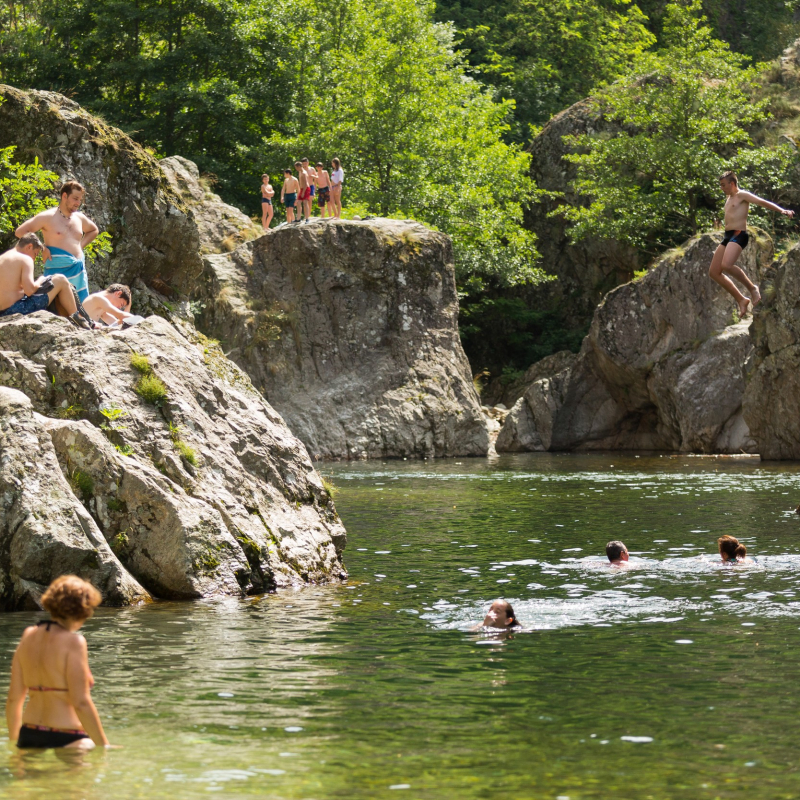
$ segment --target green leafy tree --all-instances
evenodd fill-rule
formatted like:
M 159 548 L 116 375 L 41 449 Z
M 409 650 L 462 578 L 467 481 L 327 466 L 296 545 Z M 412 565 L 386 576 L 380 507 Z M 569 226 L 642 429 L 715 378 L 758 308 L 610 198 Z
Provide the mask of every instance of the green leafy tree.
M 13 232 L 22 222 L 53 204 L 44 200 L 43 195 L 53 190 L 55 181 L 59 179 L 58 175 L 41 167 L 37 159 L 31 164 L 22 164 L 14 160 L 15 146 L 0 149 L 0 247 L 4 250 L 12 246 L 16 240 Z
M 792 148 L 756 148 L 748 130 L 766 118 L 766 102 L 753 99 L 759 69 L 745 67 L 746 59 L 715 38 L 702 15 L 699 1 L 671 3 L 664 14 L 664 47 L 639 57 L 628 77 L 597 92 L 594 101 L 607 120 L 619 125 L 617 134 L 588 134 L 568 138 L 575 151 L 569 158 L 577 167 L 576 193 L 590 201 L 561 210 L 572 224 L 571 235 L 575 241 L 589 236 L 616 238 L 652 254 L 679 242 L 710 224 L 718 212 L 718 175 L 733 167 L 756 182 L 779 184 L 786 172 Z
M 345 37 L 349 43 L 347 49 L 330 50 L 316 63 L 323 91 L 316 91 L 305 105 L 309 123 L 272 140 L 271 145 L 280 154 L 307 152 L 340 157 L 346 169 L 346 197 L 365 211 L 386 216 L 411 216 L 453 235 L 458 271 L 463 280 L 491 275 L 511 284 L 541 280 L 545 275 L 534 265 L 537 255 L 534 236 L 522 228 L 522 206 L 535 190 L 529 176 L 529 157 L 519 148 L 502 142 L 513 104 L 495 102 L 479 83 L 467 75 L 461 58 L 454 48 L 452 28 L 432 23 L 430 6 L 417 0 L 358 0 L 348 3 Z

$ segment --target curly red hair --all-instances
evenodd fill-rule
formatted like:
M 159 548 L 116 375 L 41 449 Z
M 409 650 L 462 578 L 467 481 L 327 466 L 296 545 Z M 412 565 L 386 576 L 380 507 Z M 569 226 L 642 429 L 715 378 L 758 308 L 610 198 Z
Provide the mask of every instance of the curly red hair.
M 84 620 L 91 617 L 95 608 L 101 603 L 102 597 L 99 591 L 90 583 L 74 575 L 64 575 L 55 579 L 41 597 L 41 602 L 44 608 L 55 618 L 70 620 Z

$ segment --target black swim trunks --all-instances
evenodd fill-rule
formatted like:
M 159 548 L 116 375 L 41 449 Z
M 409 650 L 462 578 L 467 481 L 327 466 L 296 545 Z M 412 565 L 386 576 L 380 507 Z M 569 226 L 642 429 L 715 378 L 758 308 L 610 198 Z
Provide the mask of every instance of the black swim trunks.
M 27 724 L 23 724 L 20 729 L 17 747 L 22 748 L 60 748 L 84 738 L 89 738 L 85 732 L 80 730 L 66 730 L 56 729 L 44 726 L 38 726 Z
M 746 247 L 749 241 L 749 236 L 747 232 L 743 230 L 738 231 L 734 230 L 726 230 L 722 244 L 723 246 L 727 246 L 731 242 L 739 245 L 743 249 Z

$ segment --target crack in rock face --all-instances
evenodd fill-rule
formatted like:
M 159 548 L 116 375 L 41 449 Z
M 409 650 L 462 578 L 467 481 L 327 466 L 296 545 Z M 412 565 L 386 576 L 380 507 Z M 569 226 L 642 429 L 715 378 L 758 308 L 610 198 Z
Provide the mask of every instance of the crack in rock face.
M 488 452 L 489 435 L 458 333 L 458 302 L 450 239 L 413 222 L 378 219 L 359 222 L 314 220 L 311 224 L 278 228 L 228 254 L 206 257 L 206 306 L 197 323 L 203 331 L 225 341 L 231 358 L 242 367 L 316 458 L 344 458 L 482 456 Z
M 25 607 L 52 578 L 66 570 L 91 579 L 103 591 L 105 602 L 122 604 L 148 597 L 189 598 L 219 595 L 245 596 L 287 585 L 334 580 L 345 575 L 341 560 L 346 537 L 332 501 L 304 447 L 242 373 L 226 360 L 218 346 L 195 333 L 193 342 L 157 316 L 129 330 L 107 333 L 77 330 L 63 319 L 41 311 L 26 317 L 15 316 L 0 322 L 0 384 L 4 384 L 0 416 L 3 443 L 1 464 L 0 568 L 5 608 Z M 69 558 L 46 555 L 58 542 L 69 542 Z M 146 375 L 162 387 L 149 395 L 141 386 Z M 23 540 L 30 552 L 19 551 Z

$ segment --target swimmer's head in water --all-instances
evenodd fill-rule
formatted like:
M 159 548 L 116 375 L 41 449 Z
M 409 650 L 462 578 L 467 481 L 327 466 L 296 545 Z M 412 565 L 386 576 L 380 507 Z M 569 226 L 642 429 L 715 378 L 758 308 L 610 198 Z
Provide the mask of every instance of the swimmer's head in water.
M 64 575 L 55 579 L 41 597 L 41 604 L 50 613 L 53 618 L 68 621 L 86 620 L 92 616 L 95 608 L 102 602 L 102 596 L 94 586 L 86 581 L 74 575 Z
M 730 560 L 744 559 L 747 553 L 746 546 L 740 542 L 733 536 L 726 535 L 718 538 L 718 545 L 721 558 L 725 561 Z
M 628 551 L 624 543 L 618 540 L 614 540 L 609 542 L 606 546 L 606 553 L 610 562 L 613 562 L 628 559 Z
M 519 624 L 517 620 L 511 604 L 507 601 L 500 599 L 493 602 L 484 620 L 483 625 L 487 627 L 506 629 Z

